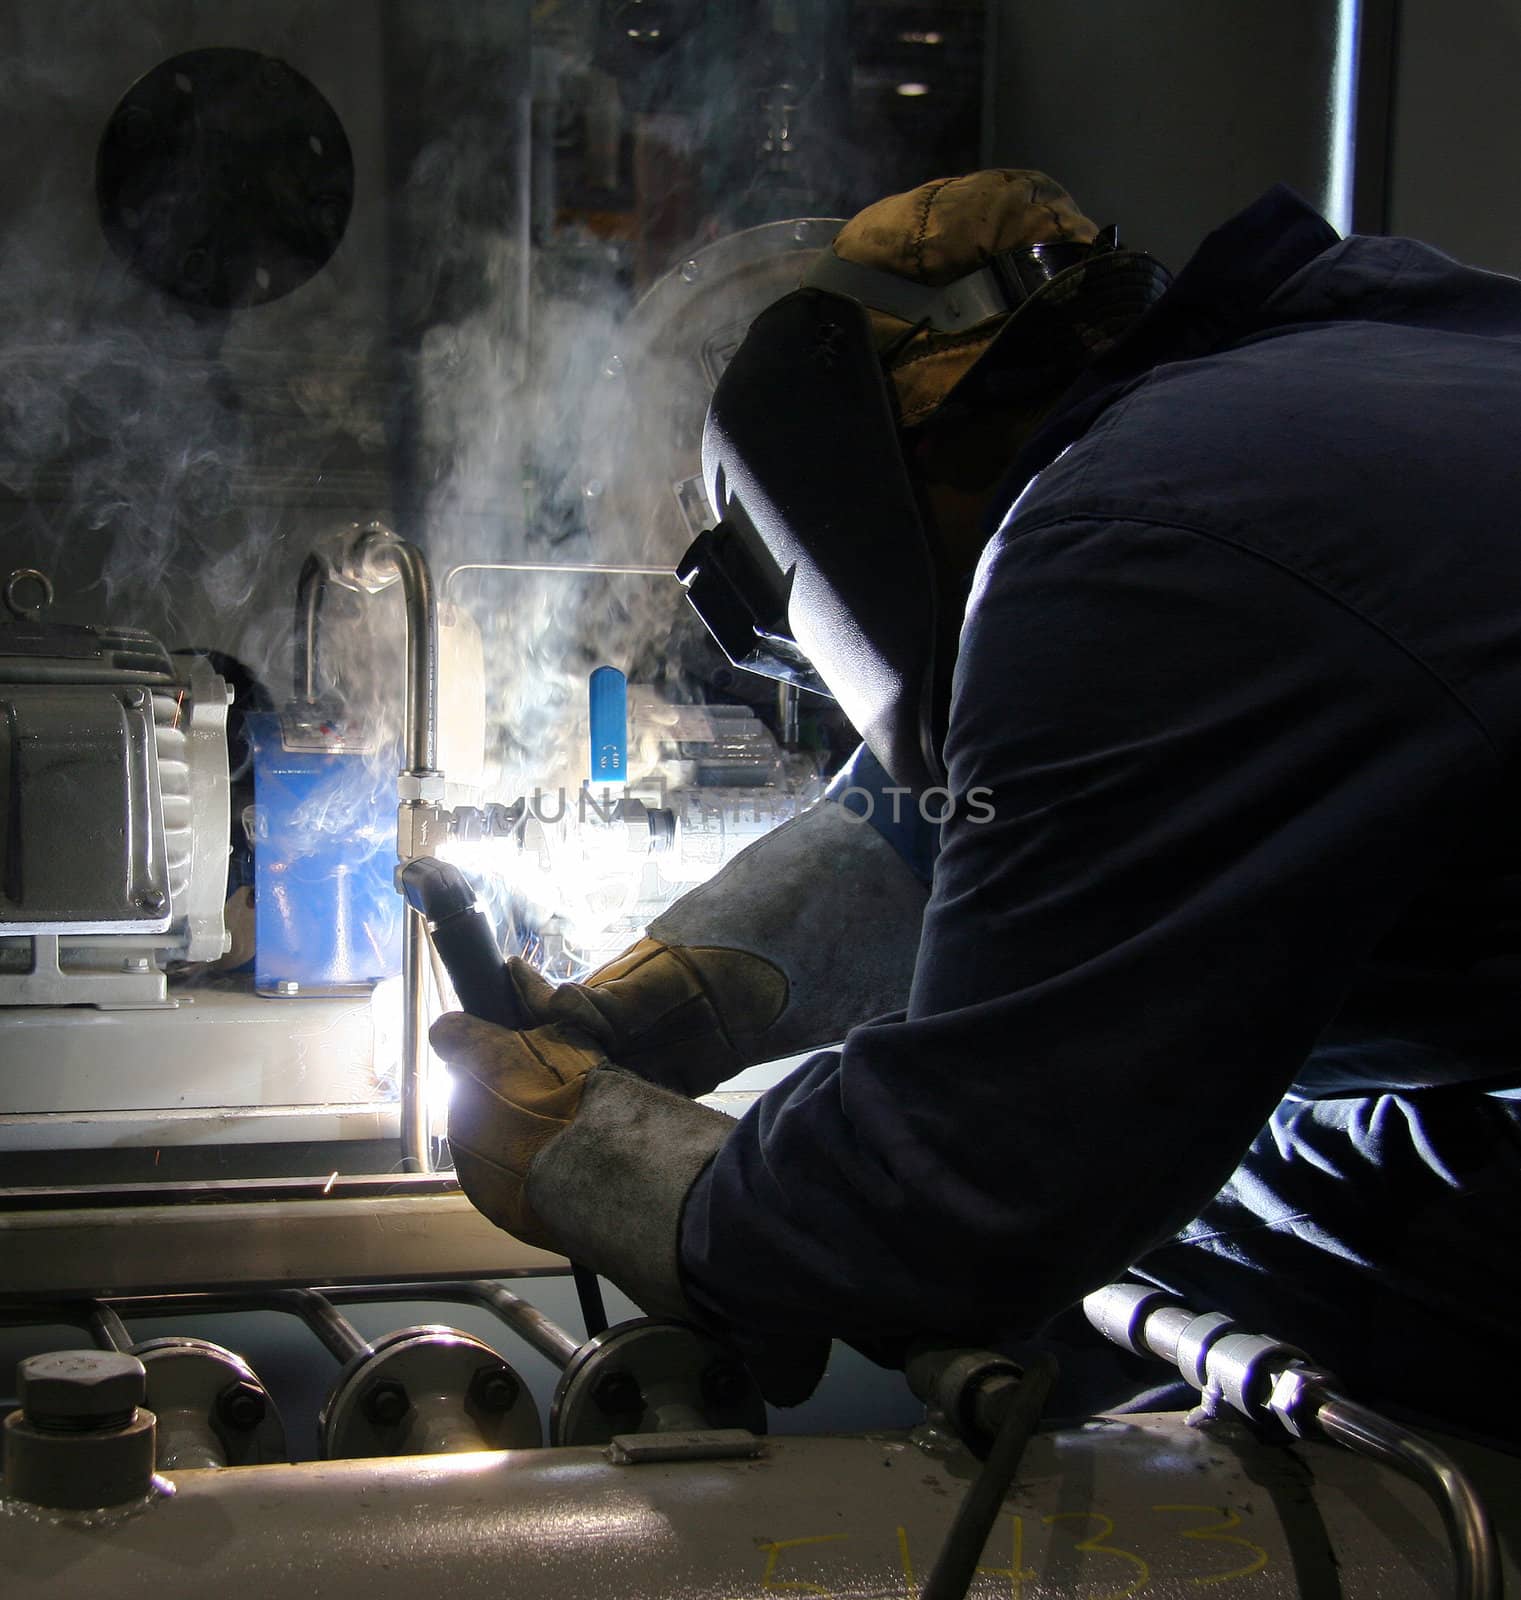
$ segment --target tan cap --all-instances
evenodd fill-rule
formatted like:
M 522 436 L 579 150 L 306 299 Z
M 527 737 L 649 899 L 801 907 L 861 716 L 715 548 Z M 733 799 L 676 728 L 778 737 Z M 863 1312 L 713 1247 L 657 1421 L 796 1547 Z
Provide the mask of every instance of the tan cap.
M 979 269 L 1000 253 L 1052 242 L 1092 243 L 1100 231 L 1059 184 L 1036 170 L 994 169 L 933 181 L 869 206 L 841 228 L 831 248 L 839 258 L 930 286 L 943 286 Z M 1001 312 L 959 332 L 922 331 L 904 340 L 912 324 L 881 310 L 871 310 L 878 351 L 893 349 L 889 362 L 905 427 L 926 419 L 985 350 L 1008 316 Z

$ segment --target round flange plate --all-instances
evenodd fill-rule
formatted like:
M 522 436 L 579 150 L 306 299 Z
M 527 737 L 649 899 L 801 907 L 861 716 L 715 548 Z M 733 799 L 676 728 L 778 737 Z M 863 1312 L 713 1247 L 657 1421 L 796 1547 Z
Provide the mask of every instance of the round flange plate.
M 335 110 L 309 80 L 284 62 L 247 49 L 211 48 L 176 56 L 148 72 L 125 93 L 104 130 L 96 157 L 96 196 L 102 227 L 113 250 L 131 269 L 167 293 L 202 307 L 225 309 L 258 305 L 286 295 L 312 277 L 331 258 L 346 230 L 354 198 L 354 166 L 349 142 Z
M 675 563 L 699 531 L 714 521 L 702 484 L 701 443 L 704 422 L 714 386 L 757 314 L 796 288 L 806 267 L 842 226 L 842 218 L 797 218 L 758 225 L 708 243 L 656 281 L 634 306 L 618 330 L 617 348 L 608 350 L 599 380 L 586 396 L 579 466 L 586 519 L 601 559 Z
M 147 1376 L 146 1406 L 158 1416 L 158 1470 L 205 1464 L 192 1458 L 199 1453 L 199 1434 L 231 1467 L 287 1461 L 284 1426 L 275 1405 L 248 1364 L 234 1352 L 212 1342 L 192 1337 L 172 1336 L 138 1343 L 132 1351 L 143 1363 Z M 173 1454 L 181 1417 L 190 1433 L 191 1456 L 182 1461 Z
M 493 1348 L 453 1328 L 430 1325 L 396 1330 L 345 1367 L 319 1417 L 323 1454 L 330 1459 L 437 1453 L 466 1450 L 537 1447 L 542 1441 L 541 1419 L 529 1388 Z
M 655 1319 L 640 1319 L 616 1325 L 582 1346 L 563 1371 L 550 1410 L 550 1441 L 556 1445 L 597 1445 L 619 1434 L 664 1432 L 689 1428 L 724 1429 L 740 1428 L 762 1434 L 766 1428 L 766 1407 L 752 1376 L 732 1348 L 686 1324 Z

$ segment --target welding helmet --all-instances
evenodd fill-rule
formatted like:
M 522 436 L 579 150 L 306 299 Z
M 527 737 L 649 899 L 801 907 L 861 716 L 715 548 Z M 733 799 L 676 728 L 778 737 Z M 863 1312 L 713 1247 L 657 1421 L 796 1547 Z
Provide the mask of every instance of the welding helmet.
M 806 271 L 802 286 L 757 316 L 717 383 L 703 429 L 703 480 L 718 524 L 695 539 L 677 571 L 693 605 L 733 664 L 834 697 L 894 781 L 920 790 L 944 783 L 942 753 L 957 635 L 970 574 L 939 538 L 912 461 L 916 440 L 995 407 L 1033 415 L 1114 342 L 1159 298 L 1170 279 L 1159 263 L 1090 223 L 1060 186 L 1038 172 L 1003 169 L 935 182 L 876 203 L 846 224 Z

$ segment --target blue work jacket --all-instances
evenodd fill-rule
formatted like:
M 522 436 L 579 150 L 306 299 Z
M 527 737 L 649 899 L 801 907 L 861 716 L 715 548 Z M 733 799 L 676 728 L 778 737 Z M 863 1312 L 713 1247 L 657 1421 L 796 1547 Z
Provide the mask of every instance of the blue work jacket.
M 826 1331 L 867 1344 L 920 1335 L 995 1342 L 1026 1334 L 1134 1263 L 1161 1262 L 1185 1291 L 1260 1321 L 1382 1394 L 1394 1384 L 1411 1316 L 1468 1318 L 1455 1341 L 1518 1338 L 1521 1127 L 1505 1094 L 1521 1077 L 1521 282 L 1469 268 L 1406 238 L 1345 238 L 1281 188 L 1210 235 L 1157 308 L 1069 393 L 1009 476 L 1003 518 L 980 560 L 962 631 L 946 754 L 952 792 L 990 794 L 944 824 L 907 1013 L 866 1022 L 760 1099 L 697 1183 L 682 1219 L 681 1264 L 694 1301 L 740 1329 Z M 1469 1422 L 1484 1399 L 1477 1388 L 1429 1409 Z

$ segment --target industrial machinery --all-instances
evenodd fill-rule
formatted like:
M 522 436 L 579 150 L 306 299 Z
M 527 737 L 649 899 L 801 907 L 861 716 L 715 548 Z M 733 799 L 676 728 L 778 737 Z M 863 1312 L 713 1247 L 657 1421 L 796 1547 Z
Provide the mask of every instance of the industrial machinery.
M 503 952 L 569 979 L 623 947 L 671 900 L 813 799 L 854 735 L 822 700 L 741 683 L 687 615 L 673 563 L 708 518 L 697 453 L 706 398 L 748 325 L 854 209 L 881 192 L 1017 151 L 1021 115 L 1073 151 L 1138 117 L 1132 92 L 1086 92 L 1106 25 L 1068 63 L 1092 114 L 1075 120 L 1058 71 L 1000 101 L 992 69 L 1020 76 L 1061 8 L 670 0 L 358 0 L 340 7 L 135 0 L 127 7 L 72 2 L 6 17 L 0 355 L 0 1403 L 0 1568 L 6 1600 L 253 1595 L 811 1594 L 1136 1600 L 1187 1594 L 1493 1599 L 1517 1581 L 1521 1488 L 1513 1458 L 1377 1417 L 1305 1354 L 1127 1282 L 1089 1299 L 1094 1338 L 1167 1363 L 1200 1391 L 1194 1413 L 1051 1416 L 1047 1364 L 990 1351 L 924 1349 L 892 1374 L 839 1347 L 817 1397 L 793 1414 L 768 1409 L 744 1360 L 705 1330 L 654 1319 L 476 1215 L 448 1169 L 445 1083 L 425 1046 L 429 1017 L 456 1002 L 482 1009 Z M 1347 104 L 1290 117 L 1286 82 L 1271 115 L 1290 167 L 1247 124 L 1213 141 L 1221 206 L 1283 176 L 1307 192 L 1346 167 Z M 1295 95 L 1345 88 L 1377 7 L 1236 8 L 1213 25 L 1291 60 Z M 1188 190 L 1140 139 L 1133 146 L 1177 230 Z M 1190 9 L 1152 7 L 1134 47 L 1165 53 Z M 790 1064 L 770 1063 L 711 1097 L 735 1114 Z M 1358 171 L 1376 147 L 1359 111 Z

